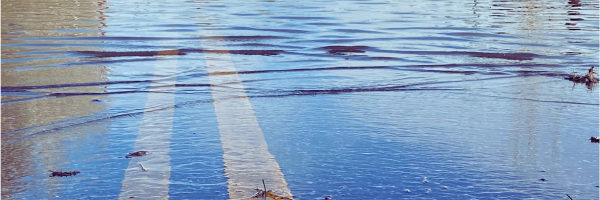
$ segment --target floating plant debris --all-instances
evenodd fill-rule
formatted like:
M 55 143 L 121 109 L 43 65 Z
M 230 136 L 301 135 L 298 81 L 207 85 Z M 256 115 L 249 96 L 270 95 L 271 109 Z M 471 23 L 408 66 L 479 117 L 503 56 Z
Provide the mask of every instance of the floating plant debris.
M 143 172 L 144 170 L 144 172 L 148 170 L 140 163 L 139 165 L 141 168 Z
M 147 155 L 148 152 L 146 151 L 138 151 L 136 152 L 130 153 L 125 156 L 126 158 L 137 157 L 141 157 Z
M 74 176 L 79 173 L 82 173 L 78 171 L 65 171 L 67 172 L 60 171 L 56 171 L 48 170 L 53 173 L 49 176 L 51 177 L 60 176 L 60 177 L 67 176 Z
M 565 79 L 573 81 L 575 83 L 598 83 L 598 81 L 595 77 L 596 73 L 597 74 L 594 70 L 594 66 L 592 66 L 585 75 L 581 76 L 577 75 L 578 74 L 573 73 L 573 75 L 568 77 L 565 77 Z
M 294 198 L 290 197 L 285 197 L 274 194 L 272 190 L 266 190 L 266 186 L 263 179 L 262 181 L 263 183 L 264 190 L 256 188 L 256 193 L 249 198 L 248 199 L 268 198 L 270 198 L 276 200 L 291 200 Z

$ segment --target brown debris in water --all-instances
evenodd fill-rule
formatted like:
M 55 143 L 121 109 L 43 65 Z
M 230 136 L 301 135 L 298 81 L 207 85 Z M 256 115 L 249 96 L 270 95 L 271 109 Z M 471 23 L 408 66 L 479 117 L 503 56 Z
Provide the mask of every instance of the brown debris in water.
M 60 177 L 67 176 L 74 176 L 79 173 L 80 173 L 82 172 L 76 171 L 69 171 L 71 172 L 67 171 L 66 172 L 60 171 L 56 171 L 48 170 L 53 173 L 49 176 L 51 177 L 60 176 Z
M 136 152 L 130 153 L 125 156 L 126 158 L 137 157 L 141 157 L 147 155 L 148 152 L 146 151 L 138 151 Z
M 256 188 L 255 191 L 257 192 L 249 198 L 243 199 L 246 200 L 253 199 L 257 199 L 261 198 L 263 199 L 270 198 L 274 200 L 293 200 L 293 198 L 291 196 L 287 197 L 280 196 L 276 194 L 271 190 L 266 190 L 266 186 L 263 179 L 262 181 L 264 190 Z
M 592 83 L 598 83 L 598 81 L 595 77 L 596 73 L 597 74 L 594 70 L 594 66 L 591 66 L 591 67 L 586 74 L 582 76 L 578 76 L 577 74 L 573 73 L 573 75 L 569 77 L 566 77 L 565 79 L 573 81 L 575 83 L 587 83 L 585 84 Z
M 270 198 L 276 200 L 291 200 L 294 198 L 289 197 L 285 197 L 274 194 L 272 190 L 269 190 L 265 192 L 264 190 L 260 189 L 257 188 L 255 194 L 249 198 L 248 199 L 268 198 Z
M 600 143 L 600 137 L 591 137 L 590 140 L 592 143 Z

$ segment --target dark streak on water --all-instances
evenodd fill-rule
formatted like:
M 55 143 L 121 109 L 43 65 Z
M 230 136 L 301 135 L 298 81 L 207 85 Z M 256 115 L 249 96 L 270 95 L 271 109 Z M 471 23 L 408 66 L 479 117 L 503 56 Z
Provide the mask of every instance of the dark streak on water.
M 213 36 L 191 37 L 71 37 L 49 38 L 23 38 L 20 40 L 31 41 L 81 41 L 93 41 L 97 40 L 106 41 L 110 41 L 114 40 L 119 41 L 144 41 L 167 40 L 192 40 L 207 39 L 235 41 L 251 41 L 260 40 L 283 39 L 287 39 L 287 37 L 279 36 L 270 36 Z
M 122 52 L 115 52 L 93 51 L 78 51 L 78 53 L 89 55 L 100 58 L 113 57 L 120 57 L 143 56 L 158 56 L 181 55 L 185 55 L 188 53 L 211 53 L 228 54 L 251 55 L 261 55 L 266 56 L 277 55 L 283 52 L 282 50 L 213 50 L 191 49 L 180 49 L 178 50 L 152 51 L 144 51 Z
M 539 55 L 531 53 L 500 53 L 478 52 L 471 52 L 451 51 L 447 52 L 437 51 L 402 51 L 378 50 L 365 46 L 325 46 L 318 49 L 325 49 L 329 54 L 336 55 L 343 55 L 349 53 L 365 53 L 368 49 L 376 52 L 402 54 L 418 54 L 441 55 L 466 55 L 475 57 L 490 58 L 497 58 L 511 60 L 531 60 Z M 212 53 L 229 54 L 252 55 L 260 55 L 267 56 L 278 55 L 286 52 L 283 50 L 213 50 L 191 49 L 180 49 L 178 50 L 152 51 L 113 52 L 89 51 L 78 51 L 78 53 L 89 55 L 100 58 L 111 57 L 151 56 L 183 55 L 187 53 Z
M 491 72 L 450 70 L 435 70 L 421 69 L 425 67 L 441 67 L 445 68 L 458 67 L 463 67 L 463 65 L 449 64 L 445 65 L 422 65 L 400 66 L 367 66 L 345 67 L 308 68 L 304 69 L 265 70 L 243 71 L 229 72 L 225 71 L 221 72 L 214 72 L 210 74 L 204 73 L 195 73 L 194 76 L 199 77 L 205 77 L 209 75 L 251 74 L 274 73 L 313 71 L 348 70 L 390 69 L 410 70 L 410 68 L 417 68 L 412 71 L 446 73 L 455 73 L 468 75 L 472 75 L 478 73 L 489 75 L 509 75 L 512 73 L 506 72 Z M 67 84 L 45 85 L 15 86 L 5 86 L 1 87 L 2 92 L 32 92 L 31 90 L 47 89 L 92 86 L 117 85 L 126 84 L 149 83 L 153 81 L 149 80 L 132 80 L 130 81 L 92 82 L 86 83 L 75 83 Z M 553 77 L 568 77 L 569 74 L 550 73 L 543 71 L 532 71 L 521 70 L 513 72 L 522 76 L 542 75 Z M 122 92 L 104 92 L 102 93 L 54 93 L 48 94 L 48 96 L 57 97 L 75 95 L 98 95 L 117 94 Z M 210 87 L 210 84 L 176 84 L 174 85 L 165 85 L 149 87 L 147 89 L 162 87 Z M 170 52 L 176 53 L 182 51 L 168 51 L 164 52 L 135 52 L 125 53 L 125 55 L 133 56 L 142 55 L 166 55 Z M 100 57 L 113 57 L 113 54 L 124 56 L 123 52 L 85 52 L 85 54 L 91 54 Z M 331 49 L 344 51 L 356 51 L 351 49 L 347 50 L 346 47 L 330 46 L 322 49 Z M 478 65 L 470 65 L 474 67 L 499 67 L 498 65 L 480 64 Z M 540 65 L 533 64 L 529 65 L 519 65 L 522 67 L 544 67 L 547 65 Z M 357 91 L 375 91 L 380 90 L 375 88 L 365 88 Z M 365 49 L 364 45 L 359 47 L 351 47 L 354 49 Z M 442 82 L 429 82 L 431 84 L 444 83 Z M 212 53 L 226 53 L 224 52 L 216 52 L 208 51 Z M 12 103 L 12 101 L 4 101 L 3 103 Z M 346 91 L 355 91 L 353 88 Z M 141 92 L 139 91 L 129 91 L 132 92 Z

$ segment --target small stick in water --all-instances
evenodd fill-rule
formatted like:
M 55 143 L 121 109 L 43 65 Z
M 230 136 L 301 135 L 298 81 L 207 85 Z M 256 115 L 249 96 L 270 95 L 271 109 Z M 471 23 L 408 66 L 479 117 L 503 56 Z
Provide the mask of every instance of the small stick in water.
M 269 191 L 266 190 L 266 186 L 264 180 L 265 179 L 260 179 L 262 180 L 265 193 L 264 199 L 266 200 L 267 196 L 267 192 Z
M 566 194 L 569 198 L 570 200 L 574 200 L 567 194 Z
M 147 171 L 141 163 L 139 164 L 142 170 L 143 171 Z

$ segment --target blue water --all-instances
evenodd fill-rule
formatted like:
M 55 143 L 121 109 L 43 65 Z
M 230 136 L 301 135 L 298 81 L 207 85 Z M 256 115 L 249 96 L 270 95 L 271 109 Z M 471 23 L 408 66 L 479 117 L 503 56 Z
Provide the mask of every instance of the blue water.
M 171 140 L 155 142 L 170 144 L 169 199 L 228 199 L 228 178 L 225 174 L 221 141 L 209 77 L 238 73 L 270 152 L 274 156 L 295 199 L 404 199 L 566 199 L 568 194 L 575 199 L 599 199 L 599 146 L 588 139 L 600 132 L 598 87 L 594 84 L 575 84 L 563 78 L 574 72 L 580 75 L 599 63 L 599 3 L 578 1 L 516 2 L 492 1 L 420 1 L 416 2 L 360 1 L 129 1 L 123 2 L 101 1 L 72 2 L 55 1 L 2 1 L 2 199 L 114 199 L 119 197 L 129 160 L 123 157 L 133 151 L 143 118 L 172 121 Z M 229 54 L 237 72 L 208 74 L 206 55 Z M 71 177 L 49 177 L 49 170 L 82 171 Z M 151 99 L 173 95 L 174 102 Z M 162 118 L 171 110 L 174 116 Z

